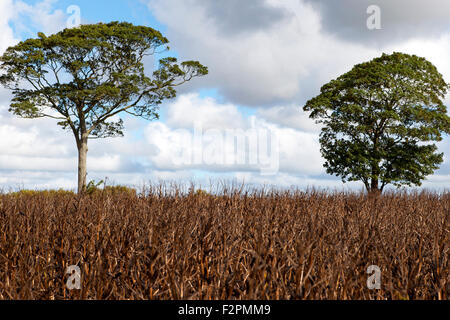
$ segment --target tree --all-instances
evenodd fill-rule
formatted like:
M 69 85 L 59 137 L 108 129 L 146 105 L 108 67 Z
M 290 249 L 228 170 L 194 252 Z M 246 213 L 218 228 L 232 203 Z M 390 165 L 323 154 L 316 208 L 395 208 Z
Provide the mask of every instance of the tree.
M 160 32 L 146 26 L 135 26 L 129 23 L 112 22 L 107 24 L 83 25 L 77 28 L 67 29 L 48 37 L 42 33 L 38 33 L 38 38 L 27 40 L 7 49 L 0 59 L 1 83 L 14 92 L 9 111 L 23 118 L 33 118 L 50 117 L 58 120 L 58 125 L 73 132 L 78 150 L 78 193 L 84 192 L 86 185 L 86 161 L 88 149 L 88 140 L 123 135 L 123 120 L 119 117 L 122 113 L 151 120 L 158 119 L 158 107 L 164 100 L 176 97 L 176 87 L 190 80 L 194 77 L 206 75 L 209 70 L 197 61 L 188 61 L 178 64 L 176 58 L 168 57 L 159 60 L 159 66 L 150 77 L 144 73 L 143 58 L 169 49 L 167 40 Z
M 387 184 L 392 184 L 398 187 L 405 185 L 421 185 L 421 181 L 434 172 L 443 161 L 443 154 L 437 152 L 437 146 L 430 142 L 442 140 L 442 133 L 450 134 L 450 119 L 443 101 L 449 87 L 434 65 L 425 59 L 417 56 L 394 52 L 392 55 L 385 54 L 368 62 L 356 65 L 352 70 L 323 86 L 320 94 L 307 102 L 304 108 L 317 123 L 322 124 L 322 129 L 320 137 L 321 152 L 326 161 L 324 165 L 328 173 L 341 177 L 343 182 L 352 181 L 362 181 L 369 193 L 381 193 Z

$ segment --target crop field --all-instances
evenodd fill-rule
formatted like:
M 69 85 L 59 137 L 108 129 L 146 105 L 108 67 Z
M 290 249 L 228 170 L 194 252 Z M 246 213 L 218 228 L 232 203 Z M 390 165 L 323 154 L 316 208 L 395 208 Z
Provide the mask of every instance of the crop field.
M 154 186 L 139 194 L 125 189 L 98 190 L 89 195 L 79 196 L 66 191 L 42 192 L 20 192 L 0 195 L 0 299 L 214 299 L 396 299 L 449 299 L 449 251 L 450 193 L 389 193 L 376 197 L 369 197 L 361 193 L 328 193 L 316 191 L 293 191 L 225 189 L 214 195 L 204 192 L 192 192 Z M 368 289 L 368 266 L 377 265 L 381 272 L 380 289 Z M 68 266 L 78 266 L 81 271 L 80 288 L 70 290 L 67 285 L 70 274 L 66 273 Z

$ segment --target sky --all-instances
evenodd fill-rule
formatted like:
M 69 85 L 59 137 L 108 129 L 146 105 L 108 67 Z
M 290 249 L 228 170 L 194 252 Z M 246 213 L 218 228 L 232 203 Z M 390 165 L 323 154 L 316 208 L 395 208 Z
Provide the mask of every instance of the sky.
M 439 0 L 343 0 L 339 1 L 317 0 L 95 0 L 0 0 L 0 52 L 22 40 L 35 37 L 40 30 L 48 35 L 58 32 L 77 20 L 76 11 L 68 9 L 78 8 L 81 24 L 116 21 L 125 21 L 154 28 L 162 32 L 170 41 L 171 54 L 181 60 L 198 60 L 209 68 L 209 76 L 196 79 L 179 88 L 177 98 L 163 103 L 160 108 L 161 119 L 153 122 L 124 116 L 125 137 L 89 141 L 88 182 L 107 179 L 108 183 L 139 187 L 160 181 L 193 182 L 206 187 L 218 181 L 236 181 L 258 186 L 267 185 L 279 187 L 347 189 L 360 190 L 363 183 L 342 183 L 339 178 L 326 174 L 320 152 L 319 136 L 320 128 L 301 110 L 306 101 L 318 94 L 322 85 L 350 70 L 355 64 L 370 60 L 383 54 L 399 51 L 424 57 L 433 63 L 443 75 L 446 81 L 450 83 L 450 2 Z M 11 95 L 6 89 L 0 88 L 0 190 L 19 189 L 76 188 L 77 151 L 74 138 L 70 132 L 64 131 L 51 119 L 22 120 L 8 112 Z M 438 145 L 445 158 L 441 168 L 423 182 L 423 188 L 441 190 L 450 186 L 450 138 L 446 136 Z M 154 68 L 154 61 L 147 61 L 146 68 Z M 372 11 L 374 4 L 379 11 Z M 379 22 L 374 28 L 373 20 Z

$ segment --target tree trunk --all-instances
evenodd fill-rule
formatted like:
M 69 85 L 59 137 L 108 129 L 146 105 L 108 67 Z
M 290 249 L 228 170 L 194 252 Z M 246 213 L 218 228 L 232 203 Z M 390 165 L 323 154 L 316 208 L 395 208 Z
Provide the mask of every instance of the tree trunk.
M 374 159 L 371 164 L 371 176 L 372 174 L 370 188 L 369 192 L 370 196 L 377 196 L 381 194 L 381 188 L 379 188 L 380 168 L 380 163 L 381 159 Z M 377 157 L 379 157 L 379 139 L 380 135 L 377 132 L 377 128 L 374 128 L 375 136 L 374 135 L 373 146 L 373 155 Z
M 369 194 L 372 195 L 377 195 L 381 194 L 381 190 L 379 186 L 379 182 L 380 170 L 379 163 L 378 161 L 374 161 L 371 166 L 372 166 L 371 170 L 372 178 L 371 176 L 370 190 L 368 190 Z M 376 152 L 377 148 L 376 147 L 374 152 Z M 374 142 L 377 143 L 377 141 Z
M 87 159 L 88 145 L 88 141 L 87 137 L 83 136 L 80 140 L 78 144 L 78 194 L 83 194 L 86 190 L 86 186 L 87 166 Z
M 371 181 L 371 183 L 369 193 L 372 195 L 377 195 L 381 194 L 381 189 L 379 187 L 379 182 L 378 178 L 373 178 Z

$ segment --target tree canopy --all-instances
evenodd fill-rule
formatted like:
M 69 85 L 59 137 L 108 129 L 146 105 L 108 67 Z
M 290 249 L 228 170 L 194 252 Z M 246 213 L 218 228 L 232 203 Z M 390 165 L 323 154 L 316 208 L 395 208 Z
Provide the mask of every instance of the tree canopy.
M 321 152 L 326 161 L 324 165 L 328 173 L 341 177 L 342 181 L 362 181 L 369 192 L 382 192 L 386 185 L 391 184 L 398 187 L 405 185 L 420 185 L 425 178 L 436 170 L 443 161 L 443 154 L 438 152 L 438 148 L 433 142 L 442 140 L 444 134 L 450 134 L 450 119 L 443 101 L 449 87 L 434 65 L 422 57 L 396 52 L 390 55 L 385 54 L 368 62 L 358 64 L 350 71 L 324 85 L 321 89 L 321 93 L 306 103 L 304 110 L 310 113 L 310 117 L 323 126 L 320 137 Z
M 187 61 L 178 63 L 176 58 L 168 57 L 159 60 L 159 65 L 150 76 L 145 73 L 144 62 L 145 57 L 168 49 L 168 41 L 160 32 L 149 27 L 137 26 L 124 22 L 112 22 L 107 24 L 82 25 L 78 28 L 66 29 L 49 37 L 40 32 L 37 39 L 29 39 L 7 49 L 0 59 L 0 83 L 13 91 L 13 98 L 9 110 L 18 116 L 25 118 L 51 117 L 58 120 L 58 125 L 73 132 L 79 152 L 79 191 L 84 190 L 86 183 L 86 156 L 88 139 L 112 137 L 123 135 L 123 121 L 119 116 L 123 113 L 151 120 L 158 119 L 158 106 L 166 99 L 174 98 L 176 94 L 175 88 L 198 76 L 205 76 L 209 70 L 197 61 Z

